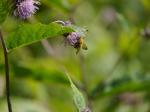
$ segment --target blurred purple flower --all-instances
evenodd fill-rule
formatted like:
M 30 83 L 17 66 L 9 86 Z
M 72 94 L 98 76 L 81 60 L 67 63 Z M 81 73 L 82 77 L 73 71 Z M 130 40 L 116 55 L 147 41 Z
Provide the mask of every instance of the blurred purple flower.
M 14 14 L 15 16 L 19 16 L 21 19 L 25 19 L 32 16 L 35 12 L 39 9 L 37 5 L 41 4 L 40 3 L 39 1 L 35 0 L 18 0 L 16 6 L 16 10 L 15 8 Z

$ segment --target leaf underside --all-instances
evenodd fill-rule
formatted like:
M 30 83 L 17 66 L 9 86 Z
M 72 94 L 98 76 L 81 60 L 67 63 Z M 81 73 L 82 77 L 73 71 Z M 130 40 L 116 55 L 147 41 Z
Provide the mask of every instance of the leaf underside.
M 41 40 L 44 39 L 50 38 L 52 37 L 59 36 L 65 33 L 68 33 L 73 31 L 73 29 L 69 27 L 65 27 L 56 23 L 51 23 L 47 25 L 39 23 L 33 24 L 35 25 L 31 24 L 26 24 L 28 23 L 24 24 L 26 23 L 19 25 L 19 26 L 15 31 L 10 34 L 6 40 L 6 45 L 9 51 L 17 48 L 20 47 L 26 46 Z

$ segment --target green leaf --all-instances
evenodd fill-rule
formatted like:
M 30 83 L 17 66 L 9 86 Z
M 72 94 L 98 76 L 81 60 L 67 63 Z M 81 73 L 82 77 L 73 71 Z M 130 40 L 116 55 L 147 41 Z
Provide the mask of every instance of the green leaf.
M 150 89 L 149 90 L 150 84 L 150 79 L 148 78 L 146 79 L 140 79 L 139 81 L 135 81 L 128 79 L 122 80 L 122 79 L 114 81 L 109 85 L 107 84 L 102 84 L 97 86 L 96 89 L 93 90 L 91 94 L 91 97 L 93 97 L 93 99 L 98 99 L 100 97 L 104 97 L 116 95 L 120 94 L 127 91 L 135 92 L 144 91 L 149 91 Z
M 79 112 L 83 112 L 84 109 L 85 111 L 86 105 L 85 100 L 83 95 L 74 84 L 71 79 L 69 75 L 66 73 L 68 78 L 70 82 L 73 93 L 73 96 L 75 104 L 79 111 Z
M 41 40 L 44 39 L 57 36 L 61 35 L 65 33 L 68 33 L 73 31 L 73 29 L 69 27 L 65 27 L 59 24 L 55 23 L 51 23 L 47 25 L 39 23 L 32 25 L 34 24 L 29 24 L 25 23 L 27 24 L 23 23 L 25 24 L 21 24 L 14 32 L 10 34 L 6 41 L 6 44 L 9 51 L 16 48 L 26 46 Z
M 14 75 L 21 78 L 29 78 L 33 79 L 47 82 L 48 81 L 49 83 L 66 84 L 68 85 L 69 83 L 69 81 L 65 78 L 63 73 L 59 70 L 59 68 L 57 64 L 55 66 L 54 62 L 51 61 L 46 59 L 35 60 L 31 60 L 31 58 L 29 62 L 29 60 L 24 61 L 22 60 L 20 61 L 24 63 L 23 64 L 17 63 L 18 64 L 14 63 L 12 64 L 12 68 L 11 68 Z M 52 65 L 50 68 L 49 65 Z
M 0 0 L 0 24 L 3 23 L 6 18 L 9 11 L 9 9 L 8 5 L 7 0 Z

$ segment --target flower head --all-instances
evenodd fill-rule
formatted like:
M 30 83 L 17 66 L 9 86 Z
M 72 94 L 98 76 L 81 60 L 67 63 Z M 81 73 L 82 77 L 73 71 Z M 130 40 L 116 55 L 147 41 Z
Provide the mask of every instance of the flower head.
M 72 46 L 77 50 L 76 53 L 77 54 L 80 50 L 81 49 L 87 50 L 88 49 L 84 41 L 84 38 L 83 31 L 79 28 L 75 26 L 69 21 L 63 21 L 57 20 L 59 21 L 55 21 L 55 22 L 64 26 L 71 27 L 76 31 L 68 33 L 66 33 L 62 35 L 66 38 L 64 38 L 65 42 L 65 45 L 68 44 L 71 46 Z
M 14 14 L 15 16 L 19 16 L 21 19 L 25 19 L 32 16 L 35 12 L 39 9 L 37 5 L 41 4 L 40 3 L 39 1 L 35 0 L 18 0 L 16 6 L 16 10 L 15 8 Z
M 74 32 L 70 33 L 67 37 L 67 39 L 68 43 L 72 46 L 75 46 L 80 38 L 80 34 L 76 32 Z
M 80 51 L 81 48 L 85 50 L 87 50 L 87 47 L 85 43 L 84 44 L 84 40 L 82 36 L 77 32 L 71 32 L 66 38 L 68 43 L 76 49 L 77 49 L 76 54 Z

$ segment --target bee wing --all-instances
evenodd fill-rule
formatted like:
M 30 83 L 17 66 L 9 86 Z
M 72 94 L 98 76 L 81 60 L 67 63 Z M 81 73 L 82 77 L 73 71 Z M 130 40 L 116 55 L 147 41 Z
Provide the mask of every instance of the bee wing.
M 87 50 L 88 50 L 88 48 L 86 44 L 84 43 L 83 42 L 82 49 Z

